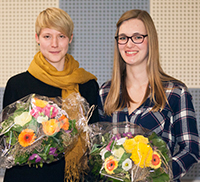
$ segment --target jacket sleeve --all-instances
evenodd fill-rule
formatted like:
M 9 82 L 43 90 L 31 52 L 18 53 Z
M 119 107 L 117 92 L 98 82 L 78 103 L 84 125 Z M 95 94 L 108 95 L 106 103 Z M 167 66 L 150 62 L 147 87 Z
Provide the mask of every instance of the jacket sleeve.
M 84 84 L 80 85 L 79 84 L 79 89 L 81 96 L 85 98 L 89 104 L 91 108 L 92 104 L 93 105 L 95 106 L 95 110 L 93 112 L 91 117 L 89 121 L 89 124 L 91 124 L 99 121 L 99 116 L 97 106 L 97 102 L 99 91 L 99 87 L 98 83 L 94 80 L 90 80 L 90 81 Z
M 13 79 L 11 79 L 13 78 L 9 79 L 6 85 L 3 97 L 3 108 L 4 108 L 10 104 L 20 99 L 18 95 L 18 93 L 16 89 L 15 88 L 15 84 Z
M 176 140 L 176 142 L 179 146 L 179 151 L 175 154 L 172 157 L 172 164 L 174 179 L 178 179 L 184 175 L 191 167 L 194 163 L 197 163 L 200 159 L 200 155 L 199 150 L 200 142 L 197 128 L 197 124 L 196 120 L 195 113 L 192 101 L 192 97 L 188 91 L 184 88 L 182 88 L 179 101 L 173 109 L 174 115 L 173 117 L 174 133 Z
M 107 96 L 110 89 L 110 82 L 105 82 L 101 87 L 99 91 L 98 102 L 98 108 L 99 116 L 99 120 L 103 122 L 112 122 L 112 116 L 109 116 L 105 114 L 104 109 L 104 104 Z

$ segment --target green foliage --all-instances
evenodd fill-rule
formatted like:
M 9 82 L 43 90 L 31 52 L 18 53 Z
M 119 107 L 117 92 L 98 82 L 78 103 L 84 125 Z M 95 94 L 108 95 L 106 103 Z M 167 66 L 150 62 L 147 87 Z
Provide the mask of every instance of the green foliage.
M 167 145 L 160 136 L 156 135 L 156 134 L 154 131 L 149 137 L 150 144 L 154 147 L 156 147 L 162 154 L 167 162 L 169 162 L 170 159 L 168 153 L 169 155 L 169 150 L 167 146 Z
M 100 148 L 103 146 L 100 144 L 94 144 L 92 147 L 91 151 L 90 152 L 91 155 L 95 154 L 99 154 L 100 150 Z
M 39 124 L 35 118 L 33 116 L 31 120 L 30 121 L 30 122 L 27 123 L 22 127 L 27 128 L 34 130 L 34 131 L 36 134 L 39 127 Z
M 101 178 L 104 181 L 111 182 L 117 182 L 121 179 L 126 182 L 130 182 L 131 180 L 130 171 L 126 171 L 122 168 L 122 164 L 127 158 L 131 159 L 130 158 L 132 154 L 130 153 L 124 152 L 120 159 L 119 159 L 117 168 L 113 171 L 114 173 L 110 175 L 114 178 L 106 176 L 108 175 L 104 167 L 102 169 L 102 166 L 105 161 L 102 160 L 101 157 L 100 153 L 102 149 L 103 149 L 108 145 L 110 145 L 110 149 L 112 150 L 119 149 L 120 147 L 124 148 L 123 145 L 116 145 L 116 141 L 112 140 L 111 137 L 110 133 L 106 133 L 105 135 L 101 136 L 102 139 L 100 144 L 94 144 L 90 153 L 91 160 L 90 158 L 89 163 L 89 165 L 91 169 L 92 174 L 97 176 L 97 178 L 99 182 Z M 162 139 L 162 138 L 156 135 L 156 133 L 152 133 L 152 135 L 148 137 L 151 147 L 153 148 L 161 154 L 161 158 L 165 158 L 164 160 L 166 163 L 167 166 L 170 159 L 168 155 L 169 151 L 169 150 L 166 144 Z M 154 170 L 149 167 L 148 167 L 151 171 L 149 176 L 147 178 L 148 181 L 157 182 L 169 182 L 170 180 L 169 176 L 163 169 L 163 167 Z M 104 153 L 104 157 L 105 159 L 113 155 L 111 151 L 108 151 Z M 99 172 L 101 173 L 101 177 L 100 179 L 99 176 Z M 115 179 L 118 178 L 119 180 Z
M 62 127 L 65 121 L 60 119 L 64 114 L 67 119 L 68 115 L 59 107 L 63 104 L 61 100 L 58 104 L 47 98 L 43 96 L 42 97 L 32 94 L 25 98 L 21 99 L 5 108 L 6 118 L 0 124 L 0 133 L 3 138 L 2 142 L 4 150 L 3 153 L 5 153 L 7 158 L 6 161 L 10 157 L 14 158 L 15 164 L 23 165 L 25 164 L 34 165 L 37 167 L 42 167 L 44 163 L 50 163 L 56 161 L 62 157 L 65 151 L 66 147 L 72 144 L 73 137 L 78 134 L 78 130 L 76 128 L 76 120 L 69 120 L 69 128 L 66 132 L 64 128 L 58 128 L 57 126 Z M 46 135 L 44 129 L 48 130 L 52 130 L 52 136 Z M 56 123 L 49 123 L 52 119 L 56 120 Z M 21 133 L 20 141 L 18 138 Z M 45 122 L 46 126 L 45 124 L 41 122 Z M 31 156 L 31 160 L 29 159 Z
M 88 161 L 88 165 L 90 166 L 91 171 L 88 173 L 93 176 L 94 179 L 99 179 L 99 180 L 103 177 L 99 174 L 100 168 L 101 170 L 102 163 L 101 156 L 99 155 L 94 155 L 90 156 L 90 157 Z
M 10 143 L 10 145 L 14 145 L 18 140 L 17 136 L 18 136 L 16 132 L 12 131 L 10 131 L 4 135 L 7 136 L 6 139 L 6 143 Z
M 118 166 L 121 166 L 123 162 L 124 161 L 128 158 L 130 158 L 131 154 L 132 153 L 127 153 L 125 151 L 118 163 Z
M 69 123 L 69 130 L 70 130 L 72 135 L 74 135 L 78 133 L 78 130 L 76 128 L 76 120 L 70 120 Z
M 164 171 L 160 169 L 156 169 L 153 173 L 150 173 L 149 179 L 150 179 L 154 182 L 169 182 L 170 180 L 169 175 L 164 172 Z
M 24 155 L 20 155 L 20 153 L 15 159 L 15 163 L 20 165 L 26 163 L 27 159 L 28 161 L 29 155 L 30 154 L 25 153 Z
M 105 158 L 107 158 L 111 156 L 113 154 L 109 151 L 108 150 L 105 154 Z
M 50 148 L 57 148 L 56 152 L 58 155 L 63 153 L 64 152 L 64 148 L 62 144 L 62 132 L 58 132 L 54 134 L 54 135 L 46 137 L 47 138 L 43 140 L 41 148 L 43 149 L 38 151 L 36 149 L 31 153 L 30 154 L 26 152 L 25 154 L 21 155 L 21 153 L 19 151 L 15 158 L 15 163 L 21 165 L 27 163 L 30 165 L 31 164 L 36 165 L 36 167 L 42 167 L 43 165 L 43 161 L 47 161 L 50 163 L 54 161 L 55 161 L 55 157 L 51 154 L 49 154 L 50 150 Z M 23 126 L 23 127 L 17 124 L 14 125 L 11 130 L 4 134 L 6 136 L 6 143 L 10 143 L 11 146 L 14 146 L 18 141 L 18 137 L 21 131 L 25 128 L 29 128 L 34 130 L 36 134 L 39 124 L 35 118 L 33 116 L 32 119 L 27 123 Z M 39 155 L 42 159 L 42 161 L 36 164 L 35 159 L 28 161 L 29 157 L 34 153 Z M 68 121 L 72 124 L 70 126 L 73 131 L 71 133 L 74 135 L 78 133 L 77 129 L 72 127 L 75 127 L 76 121 L 74 120 L 70 120 L 72 121 Z M 19 110 L 18 108 L 17 114 L 13 114 L 16 116 L 17 115 L 23 114 L 21 113 L 25 111 L 24 110 L 20 108 Z M 11 118 L 13 119 L 14 117 L 12 116 Z M 10 118 L 9 119 L 11 122 Z

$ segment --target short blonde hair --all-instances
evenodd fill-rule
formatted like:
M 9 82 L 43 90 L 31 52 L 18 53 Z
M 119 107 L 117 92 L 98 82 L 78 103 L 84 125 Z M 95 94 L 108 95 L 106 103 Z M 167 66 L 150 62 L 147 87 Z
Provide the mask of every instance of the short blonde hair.
M 53 8 L 48 8 L 40 13 L 38 16 L 36 20 L 35 27 L 36 34 L 39 36 L 42 28 L 48 28 L 56 30 L 67 36 L 70 40 L 71 38 L 72 33 L 73 35 L 74 24 L 70 16 L 63 10 L 58 8 L 52 7 Z

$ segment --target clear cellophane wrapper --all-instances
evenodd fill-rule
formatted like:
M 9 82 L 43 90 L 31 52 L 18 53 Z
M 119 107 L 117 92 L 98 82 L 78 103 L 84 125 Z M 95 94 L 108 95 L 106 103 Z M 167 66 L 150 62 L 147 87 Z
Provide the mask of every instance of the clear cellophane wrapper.
M 44 163 L 50 163 L 59 160 L 71 151 L 77 144 L 80 137 L 83 142 L 80 151 L 85 149 L 89 141 L 82 137 L 87 126 L 87 113 L 89 109 L 89 105 L 83 97 L 81 97 L 79 93 L 70 94 L 65 100 L 59 97 L 51 98 L 34 94 L 29 95 L 9 105 L 2 110 L 0 117 L 0 167 L 5 168 L 10 168 L 16 165 L 23 165 L 27 164 L 33 167 L 42 167 Z
M 117 123 L 99 122 L 89 126 L 90 130 L 89 134 L 91 143 L 90 156 L 88 162 L 88 170 L 86 171 L 87 175 L 85 178 L 85 181 L 112 181 L 143 182 L 161 182 L 159 181 L 167 182 L 172 181 L 171 161 L 171 157 L 169 149 L 165 142 L 155 133 L 135 124 L 125 122 Z

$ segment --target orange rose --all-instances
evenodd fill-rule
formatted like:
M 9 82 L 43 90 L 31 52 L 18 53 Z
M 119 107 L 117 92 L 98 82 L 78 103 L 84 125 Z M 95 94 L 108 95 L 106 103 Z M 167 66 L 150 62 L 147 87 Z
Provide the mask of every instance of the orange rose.
M 43 122 L 42 121 L 43 129 L 44 133 L 47 135 L 52 135 L 59 131 L 60 130 L 59 123 L 56 119 L 50 119 L 50 120 Z
M 44 101 L 40 99 L 36 98 L 34 98 L 33 102 L 35 106 L 42 108 L 43 108 L 49 103 L 46 101 Z
M 58 120 L 61 124 L 61 128 L 65 130 L 68 130 L 69 128 L 69 120 L 66 116 L 62 115 Z

